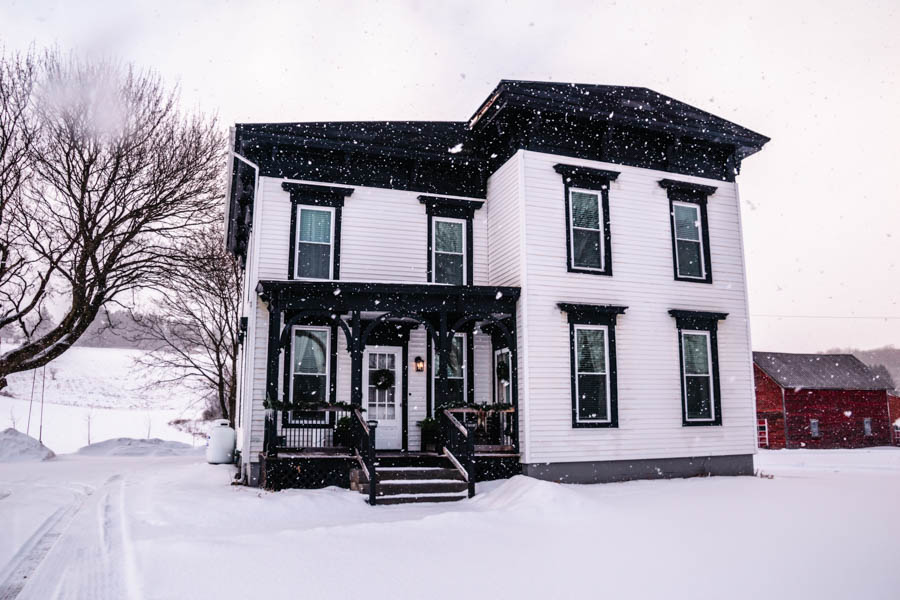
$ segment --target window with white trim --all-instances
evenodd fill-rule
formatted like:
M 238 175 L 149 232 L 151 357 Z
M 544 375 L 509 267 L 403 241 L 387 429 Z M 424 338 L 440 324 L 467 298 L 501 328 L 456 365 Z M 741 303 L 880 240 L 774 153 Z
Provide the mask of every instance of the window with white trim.
M 810 424 L 809 426 L 811 437 L 816 438 L 821 437 L 821 433 L 820 429 L 819 420 L 817 419 L 810 419 Z
M 466 220 L 441 217 L 433 217 L 432 227 L 433 281 L 437 283 L 456 285 L 463 285 L 466 281 Z
M 712 351 L 710 341 L 710 332 L 698 330 L 681 330 L 682 345 L 683 395 L 685 421 L 712 421 L 716 421 L 712 361 Z
M 609 423 L 611 419 L 611 403 L 609 373 L 608 327 L 604 325 L 582 325 L 576 324 L 572 326 L 574 331 L 575 373 L 575 423 Z
M 512 389 L 511 380 L 511 354 L 509 348 L 502 348 L 494 352 L 494 375 L 495 385 L 494 402 L 504 404 L 511 404 L 512 400 L 511 393 Z
M 452 405 L 462 405 L 467 403 L 467 368 L 466 333 L 456 333 L 453 338 L 451 345 L 447 352 L 448 358 L 447 372 L 448 384 L 448 396 L 447 401 Z M 436 392 L 440 369 L 440 354 L 435 347 L 433 353 L 433 362 L 435 366 L 432 378 L 432 389 L 433 397 L 437 399 Z M 435 405 L 439 405 L 436 400 Z
M 865 436 L 869 437 L 873 436 L 872 422 L 872 418 L 864 418 L 863 422 L 864 434 Z
M 297 205 L 297 225 L 295 249 L 295 278 L 300 279 L 315 279 L 328 280 L 333 279 L 334 249 L 334 223 L 335 209 L 330 207 L 314 207 Z
M 677 276 L 683 278 L 706 279 L 706 266 L 704 262 L 703 233 L 700 206 L 694 203 L 672 202 Z
M 330 328 L 324 327 L 294 326 L 293 331 L 291 353 L 291 372 L 289 396 L 291 404 L 320 404 L 329 402 L 330 370 Z M 313 415 L 323 417 L 326 413 L 313 413 L 309 411 L 291 411 L 292 417 L 307 419 Z
M 603 271 L 605 267 L 605 258 L 604 228 L 605 218 L 601 193 L 597 191 L 569 188 L 569 195 L 570 235 L 572 266 L 576 268 Z

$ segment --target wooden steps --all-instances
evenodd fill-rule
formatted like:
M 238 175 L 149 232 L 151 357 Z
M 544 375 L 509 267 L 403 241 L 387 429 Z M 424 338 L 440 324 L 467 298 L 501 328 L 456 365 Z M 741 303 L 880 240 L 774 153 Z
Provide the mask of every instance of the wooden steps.
M 447 502 L 461 500 L 468 497 L 468 485 L 464 477 L 446 457 L 436 455 L 398 454 L 378 456 L 375 490 L 378 504 L 398 504 L 428 502 Z M 356 469 L 351 472 L 351 488 L 369 496 L 370 483 L 363 469 Z

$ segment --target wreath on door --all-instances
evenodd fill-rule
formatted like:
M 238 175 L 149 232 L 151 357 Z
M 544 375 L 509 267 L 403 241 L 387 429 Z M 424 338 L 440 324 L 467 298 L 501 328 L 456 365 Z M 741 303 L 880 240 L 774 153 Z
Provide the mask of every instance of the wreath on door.
M 389 369 L 378 369 L 370 372 L 370 381 L 378 390 L 386 390 L 391 388 L 395 382 L 395 376 L 393 371 Z

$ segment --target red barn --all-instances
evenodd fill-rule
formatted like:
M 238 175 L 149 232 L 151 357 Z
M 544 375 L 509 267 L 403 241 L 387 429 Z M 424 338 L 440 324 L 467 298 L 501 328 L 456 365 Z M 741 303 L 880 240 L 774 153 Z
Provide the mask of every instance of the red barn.
M 890 445 L 892 438 L 887 386 L 861 361 L 849 354 L 798 354 L 754 352 L 754 367 L 760 447 L 777 448 L 849 448 Z

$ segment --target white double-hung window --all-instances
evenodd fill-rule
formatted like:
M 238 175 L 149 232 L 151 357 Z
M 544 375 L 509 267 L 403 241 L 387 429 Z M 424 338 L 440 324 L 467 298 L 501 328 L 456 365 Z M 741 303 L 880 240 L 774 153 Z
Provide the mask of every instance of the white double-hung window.
M 609 372 L 608 327 L 599 325 L 579 325 L 574 326 L 575 372 L 575 423 L 606 423 L 610 421 L 611 407 Z
M 297 225 L 295 249 L 295 271 L 294 276 L 299 279 L 319 279 L 326 280 L 333 279 L 334 249 L 334 208 L 328 207 L 310 207 L 301 205 L 297 207 Z
M 433 273 L 433 282 L 452 285 L 463 285 L 466 281 L 466 220 L 441 217 L 433 217 L 432 229 Z
M 576 189 L 569 189 L 570 212 L 570 235 L 572 266 L 576 268 L 602 271 L 605 267 L 605 256 L 604 229 L 605 217 L 603 213 L 603 205 L 600 192 Z
M 687 421 L 713 421 L 716 417 L 715 413 L 710 336 L 709 331 L 694 331 L 682 330 L 682 349 L 684 380 L 683 384 L 685 409 L 685 417 Z
M 701 215 L 699 205 L 691 203 L 673 202 L 673 213 L 677 276 L 684 278 L 704 279 L 706 275 L 706 267 L 704 260 L 703 237 Z

